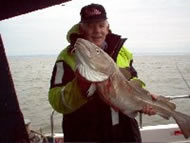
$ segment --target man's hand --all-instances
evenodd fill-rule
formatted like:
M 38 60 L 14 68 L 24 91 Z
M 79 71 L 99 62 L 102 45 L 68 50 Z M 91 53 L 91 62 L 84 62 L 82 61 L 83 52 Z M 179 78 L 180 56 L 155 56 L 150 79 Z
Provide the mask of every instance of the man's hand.
M 88 81 L 83 77 L 82 77 L 78 71 L 78 69 L 75 73 L 76 75 L 78 86 L 79 86 L 82 93 L 82 94 L 86 95 L 87 91 L 89 88 L 91 84 L 92 83 Z
M 156 113 L 156 111 L 151 107 L 153 106 L 147 105 L 145 106 L 144 106 L 142 110 L 141 111 L 141 112 L 150 116 L 151 115 L 155 115 Z M 149 95 L 153 98 L 151 99 L 156 101 L 157 100 L 157 96 L 153 94 L 149 93 Z

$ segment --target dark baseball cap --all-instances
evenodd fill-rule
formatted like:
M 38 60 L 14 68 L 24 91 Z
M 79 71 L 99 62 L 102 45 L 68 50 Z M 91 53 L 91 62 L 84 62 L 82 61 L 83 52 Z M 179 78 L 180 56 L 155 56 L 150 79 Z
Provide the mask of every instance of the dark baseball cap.
M 106 20 L 107 18 L 106 12 L 103 6 L 99 4 L 96 4 L 92 3 L 92 4 L 85 6 L 81 9 L 80 16 L 81 14 L 81 21 L 79 22 L 85 23 L 89 23 L 99 21 Z

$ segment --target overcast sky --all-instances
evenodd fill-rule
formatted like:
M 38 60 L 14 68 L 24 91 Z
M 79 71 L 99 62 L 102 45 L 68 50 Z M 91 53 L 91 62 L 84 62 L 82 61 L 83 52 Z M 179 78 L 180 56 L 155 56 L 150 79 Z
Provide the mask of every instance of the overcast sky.
M 95 2 L 104 5 L 107 12 L 109 22 L 113 33 L 116 33 L 128 38 L 125 44 L 133 53 L 159 53 L 166 52 L 190 53 L 190 0 L 73 0 L 64 4 L 64 6 L 60 5 L 55 6 L 41 10 L 40 10 L 6 20 L 0 21 L 0 31 L 6 51 L 8 55 L 46 55 L 57 54 L 69 44 L 66 40 L 66 35 L 71 26 L 79 22 L 80 18 L 80 10 L 83 6 Z

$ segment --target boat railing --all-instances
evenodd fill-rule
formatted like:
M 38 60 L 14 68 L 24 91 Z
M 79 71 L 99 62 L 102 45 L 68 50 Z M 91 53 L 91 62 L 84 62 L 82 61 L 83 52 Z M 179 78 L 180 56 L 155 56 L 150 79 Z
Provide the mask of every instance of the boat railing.
M 53 143 L 54 143 L 54 134 L 55 136 L 54 129 L 54 118 L 55 110 L 53 110 L 50 117 L 51 125 L 51 136 L 53 140 Z M 175 96 L 164 96 L 166 97 L 170 100 L 182 99 L 189 98 L 190 100 L 190 95 L 179 95 Z M 143 115 L 140 111 L 139 118 L 139 125 L 141 129 L 143 126 L 143 121 L 142 117 Z
M 53 138 L 54 134 L 54 116 L 53 118 L 55 111 L 56 110 L 53 110 L 50 117 L 50 120 L 51 124 L 50 122 L 51 126 L 51 135 Z
M 54 131 L 54 117 L 55 113 L 58 113 L 54 110 L 53 110 L 50 117 L 51 132 L 50 134 L 47 134 L 49 141 L 49 142 L 54 143 L 59 143 L 57 142 L 62 143 L 64 142 L 64 137 L 63 133 L 58 133 Z
M 164 96 L 170 100 L 182 99 L 189 98 L 190 100 L 190 95 L 178 95 L 174 96 Z M 141 129 L 143 126 L 143 121 L 142 116 L 143 116 L 142 112 L 139 112 L 139 125 Z

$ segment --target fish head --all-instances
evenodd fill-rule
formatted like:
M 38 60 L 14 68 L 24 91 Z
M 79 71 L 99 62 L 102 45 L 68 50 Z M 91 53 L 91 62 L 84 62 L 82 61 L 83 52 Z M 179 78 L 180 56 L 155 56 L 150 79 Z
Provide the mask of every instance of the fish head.
M 100 82 L 105 80 L 109 78 L 109 76 L 113 73 L 114 65 L 115 64 L 112 58 L 106 53 L 102 49 L 91 42 L 87 40 L 80 38 L 78 38 L 74 46 L 75 47 L 76 61 L 76 68 L 79 72 L 79 74 L 85 78 L 87 80 L 93 82 Z

